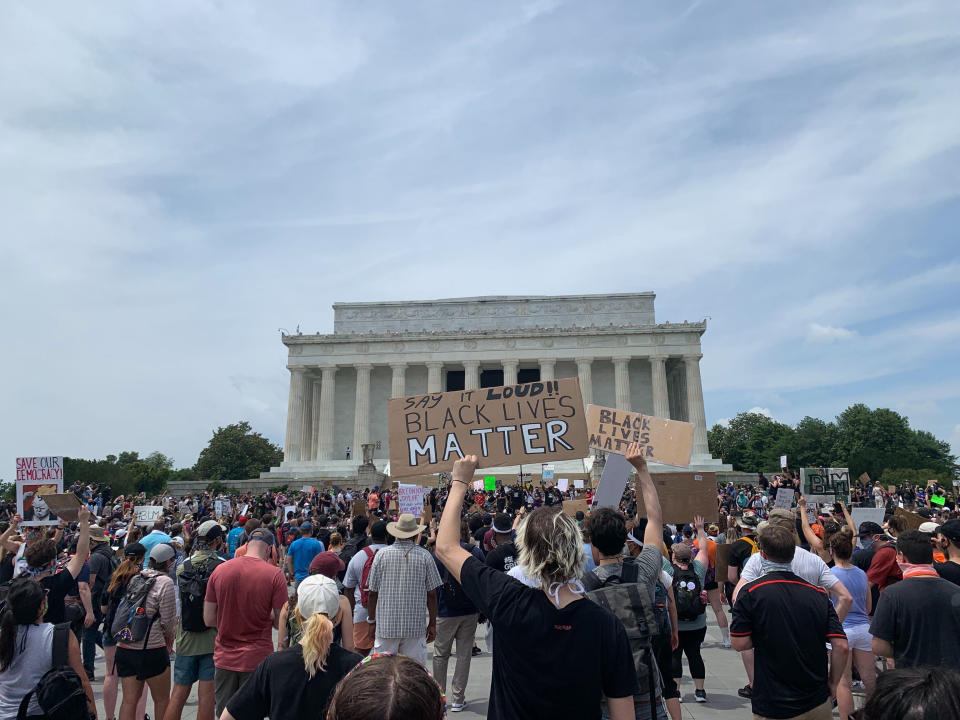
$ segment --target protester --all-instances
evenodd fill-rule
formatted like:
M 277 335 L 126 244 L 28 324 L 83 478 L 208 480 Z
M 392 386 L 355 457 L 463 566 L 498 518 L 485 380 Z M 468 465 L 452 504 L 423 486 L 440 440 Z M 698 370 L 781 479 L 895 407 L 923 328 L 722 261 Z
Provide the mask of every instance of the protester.
M 433 557 L 417 543 L 426 526 L 419 524 L 410 513 L 402 513 L 397 521 L 387 523 L 387 532 L 397 539 L 393 544 L 376 553 L 369 572 L 369 590 L 368 611 L 369 621 L 376 624 L 374 653 L 388 652 L 406 655 L 426 666 L 428 643 L 433 642 L 436 636 L 437 602 L 437 589 L 442 583 Z
M 264 528 L 258 528 L 249 536 L 247 555 L 230 559 L 214 569 L 207 584 L 204 607 L 204 621 L 208 626 L 217 628 L 214 656 L 214 681 L 216 717 L 220 717 L 229 700 L 254 670 L 273 650 L 272 631 L 280 611 L 287 599 L 287 585 L 281 570 L 265 561 L 275 541 L 273 533 Z
M 697 532 L 698 552 L 694 558 L 689 544 L 677 543 L 672 546 L 673 574 L 672 586 L 677 605 L 679 646 L 673 651 L 672 664 L 672 675 L 679 688 L 682 671 L 682 656 L 686 655 L 690 673 L 695 685 L 695 699 L 698 703 L 707 701 L 704 685 L 705 677 L 705 667 L 700 650 L 706 634 L 706 623 L 705 606 L 701 599 L 704 588 L 709 559 L 703 518 L 699 516 L 694 519 L 693 529 Z
M 584 565 L 582 536 L 576 522 L 564 513 L 543 507 L 528 515 L 518 529 L 519 564 L 538 587 L 532 589 L 483 564 L 459 545 L 460 509 L 478 463 L 477 456 L 469 455 L 455 462 L 448 499 L 442 515 L 437 542 L 437 553 L 445 567 L 462 586 L 475 605 L 493 622 L 495 636 L 491 687 L 487 716 L 489 720 L 536 718 L 579 718 L 591 720 L 601 718 L 600 695 L 606 696 L 609 713 L 614 720 L 635 718 L 633 696 L 639 691 L 631 649 L 622 623 L 609 611 L 583 598 L 583 586 L 579 581 Z M 640 457 L 640 446 L 631 444 L 627 458 Z M 578 667 L 576 674 L 556 673 L 555 668 Z
M 135 710 L 145 682 L 154 702 L 155 718 L 164 718 L 170 694 L 170 672 L 168 651 L 172 646 L 176 631 L 177 619 L 174 584 L 167 574 L 176 553 L 168 544 L 156 544 L 149 554 L 147 570 L 143 570 L 128 583 L 126 597 L 130 598 L 135 588 L 142 587 L 141 592 L 146 592 L 146 599 L 142 606 L 149 623 L 148 628 L 142 640 L 131 638 L 118 638 L 115 661 L 123 692 L 120 710 L 120 720 L 135 720 Z
M 751 511 L 746 511 L 737 519 L 736 524 L 742 534 L 740 538 L 734 541 L 731 545 L 728 557 L 728 575 L 726 579 L 725 593 L 732 607 L 734 600 L 734 590 L 740 579 L 744 568 L 751 556 L 759 552 L 755 537 L 755 533 L 760 521 L 756 514 Z M 753 678 L 753 653 L 751 649 L 740 654 L 748 679 L 747 685 L 738 690 L 738 695 L 747 699 L 751 698 Z
M 942 667 L 960 669 L 960 599 L 960 587 L 938 575 L 933 566 L 933 551 L 926 534 L 911 530 L 901 534 L 897 540 L 896 559 L 903 573 L 903 580 L 886 588 L 881 594 L 871 627 L 873 653 L 881 656 L 894 658 L 897 668 L 916 667 Z
M 837 706 L 842 719 L 854 712 L 854 703 L 852 693 L 852 667 L 856 667 L 859 676 L 864 686 L 867 699 L 872 694 L 876 680 L 876 669 L 872 647 L 872 637 L 869 631 L 872 602 L 866 573 L 852 564 L 851 559 L 853 551 L 853 530 L 848 525 L 831 536 L 828 542 L 828 548 L 835 564 L 832 571 L 850 593 L 853 603 L 842 623 L 851 653 L 844 673 L 836 690 Z
M 197 720 L 214 720 L 214 653 L 217 629 L 206 627 L 203 616 L 205 591 L 214 569 L 222 563 L 219 553 L 223 549 L 224 528 L 215 521 L 209 520 L 202 523 L 197 529 L 193 552 L 187 560 L 176 568 L 176 574 L 182 608 L 177 626 L 176 653 L 173 676 L 174 684 L 170 702 L 163 720 L 179 720 L 194 683 L 198 683 L 198 697 Z
M 878 678 L 876 691 L 861 711 L 850 716 L 856 720 L 943 720 L 960 718 L 960 671 L 938 668 L 899 668 L 884 673 Z
M 106 671 L 103 683 L 102 693 L 106 719 L 115 720 L 120 680 L 117 670 L 116 660 L 117 642 L 111 630 L 117 609 L 126 592 L 130 580 L 140 574 L 146 550 L 138 541 L 124 547 L 124 559 L 113 572 L 101 603 L 101 610 L 104 616 L 103 646 L 104 650 Z M 140 694 L 135 714 L 136 719 L 144 717 L 148 691 L 145 686 Z
M 791 564 L 796 550 L 794 533 L 775 523 L 770 523 L 759 531 L 758 540 L 765 571 L 762 577 L 748 582 L 742 587 L 733 610 L 731 633 L 733 647 L 739 651 L 754 649 L 754 678 L 751 701 L 753 714 L 758 718 L 802 718 L 806 720 L 829 720 L 833 717 L 831 701 L 847 662 L 847 642 L 839 619 L 825 591 L 807 582 L 792 571 Z M 833 662 L 829 672 L 825 642 L 831 645 Z
M 897 562 L 896 548 L 891 539 L 877 523 L 865 520 L 858 528 L 861 549 L 855 553 L 852 559 L 852 563 L 866 572 L 871 588 L 873 608 L 877 607 L 880 594 L 888 587 L 902 579 L 902 572 Z
M 498 513 L 494 519 L 490 539 L 491 550 L 486 554 L 484 561 L 487 565 L 500 572 L 509 573 L 517 564 L 518 550 L 513 540 L 515 525 L 525 516 L 525 508 L 521 507 L 517 513 L 515 521 L 511 521 L 509 516 L 504 513 Z M 489 654 L 493 652 L 493 624 L 485 619 L 485 645 Z
M 369 577 L 375 555 L 387 545 L 387 522 L 377 521 L 370 528 L 370 544 L 361 546 L 361 551 L 356 553 L 349 562 L 343 581 L 348 600 L 353 604 L 353 630 L 355 651 L 365 656 L 372 650 L 375 643 L 376 625 L 370 618 L 367 607 L 369 603 Z M 366 528 L 366 517 L 354 518 L 354 528 L 361 527 Z
M 444 696 L 434 680 L 422 665 L 408 657 L 385 654 L 368 656 L 339 683 L 330 704 L 325 720 L 441 720 L 446 716 Z
M 960 586 L 960 520 L 952 518 L 939 527 L 938 540 L 942 550 L 946 557 L 944 562 L 934 564 L 934 568 L 941 577 Z
M 298 720 L 320 717 L 321 710 L 326 707 L 339 681 L 363 658 L 359 655 L 349 651 L 334 642 L 334 630 L 345 614 L 340 604 L 336 581 L 324 575 L 316 574 L 305 578 L 298 588 L 298 618 L 303 627 L 303 636 L 289 648 L 266 657 L 228 702 L 219 720 L 261 720 L 268 717 L 272 720 Z
M 173 538 L 165 532 L 166 528 L 166 522 L 164 518 L 160 518 L 155 521 L 151 532 L 141 539 L 140 542 L 146 549 L 147 555 L 144 560 L 143 570 L 148 567 L 149 557 L 152 550 L 157 544 L 169 544 Z
M 57 626 L 43 621 L 46 611 L 47 593 L 40 583 L 30 578 L 17 578 L 10 583 L 0 621 L 0 719 L 9 720 L 17 717 L 22 700 L 37 684 L 46 673 L 64 661 L 79 676 L 86 698 L 86 707 L 92 719 L 97 717 L 94 695 L 82 663 L 79 642 L 66 625 Z M 26 709 L 26 718 L 44 717 L 34 694 Z
M 98 526 L 90 526 L 89 533 L 91 550 L 88 562 L 90 573 L 90 602 L 94 616 L 94 624 L 84 628 L 82 639 L 82 650 L 83 664 L 88 678 L 93 682 L 96 650 L 97 645 L 103 647 L 100 626 L 103 621 L 101 605 L 105 591 L 114 569 L 119 563 L 109 543 L 103 528 Z
M 287 550 L 286 560 L 287 576 L 288 580 L 294 581 L 297 585 L 308 576 L 310 563 L 316 555 L 324 551 L 324 544 L 313 537 L 313 527 L 311 523 L 305 522 L 300 525 L 301 537 L 292 542 Z
M 83 570 L 86 556 L 89 550 L 89 512 L 84 506 L 78 510 L 79 531 L 76 552 L 62 570 L 57 570 L 57 546 L 54 540 L 47 538 L 38 539 L 26 546 L 23 555 L 26 567 L 25 573 L 39 582 L 47 592 L 45 622 L 57 624 L 67 621 L 66 610 L 66 596 L 78 593 L 76 580 Z M 11 524 L 16 528 L 20 520 L 16 516 Z
M 448 663 L 454 641 L 456 642 L 456 664 L 452 683 L 453 693 L 450 708 L 451 712 L 461 712 L 465 706 L 465 697 L 477 626 L 478 611 L 457 580 L 444 568 L 439 559 L 433 555 L 442 581 L 438 595 L 437 628 L 433 658 L 433 674 L 442 691 L 446 694 Z M 480 549 L 471 544 L 469 527 L 466 522 L 461 522 L 460 535 L 461 547 L 482 562 L 484 556 Z

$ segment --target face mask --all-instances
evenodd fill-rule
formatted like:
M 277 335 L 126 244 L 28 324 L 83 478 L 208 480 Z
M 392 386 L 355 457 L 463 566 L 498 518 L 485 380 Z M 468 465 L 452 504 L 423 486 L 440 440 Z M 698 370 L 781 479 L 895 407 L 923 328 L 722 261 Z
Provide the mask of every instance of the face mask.
M 862 549 L 869 549 L 874 545 L 874 541 L 871 537 L 870 539 L 861 539 L 860 542 Z
M 792 565 L 790 562 L 786 563 L 778 563 L 761 557 L 761 574 L 764 575 L 773 572 L 792 572 Z

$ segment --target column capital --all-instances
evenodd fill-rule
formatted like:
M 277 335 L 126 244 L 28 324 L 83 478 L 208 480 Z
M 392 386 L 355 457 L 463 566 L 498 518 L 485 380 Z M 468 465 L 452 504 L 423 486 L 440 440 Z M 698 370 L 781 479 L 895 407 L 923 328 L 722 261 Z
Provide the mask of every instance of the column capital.
M 397 370 L 405 370 L 408 365 L 406 362 L 396 362 L 388 364 L 390 368 Z
M 590 366 L 595 359 L 592 357 L 588 357 L 584 358 L 576 358 L 575 361 L 578 367 L 585 366 Z
M 669 359 L 669 355 L 657 354 L 654 354 L 647 356 L 650 361 L 664 362 Z
M 554 364 L 558 361 L 554 358 L 539 358 L 538 361 L 539 364 Z
M 287 369 L 294 373 L 306 373 L 311 371 L 315 368 L 309 366 L 299 365 L 286 365 Z
M 504 359 L 500 361 L 502 366 L 519 366 L 519 360 L 511 359 Z
M 430 368 L 441 369 L 444 365 L 444 361 L 426 361 L 424 364 L 426 367 Z
M 698 362 L 702 359 L 703 355 L 701 354 L 685 354 L 681 356 L 685 362 Z
M 614 365 L 627 365 L 633 357 L 612 357 L 612 361 Z
M 371 370 L 373 366 L 371 363 L 358 363 L 353 365 L 353 367 L 359 370 L 361 369 L 366 370 Z
M 462 363 L 464 367 L 474 367 L 479 368 L 481 362 L 478 360 L 463 360 Z
M 338 365 L 320 365 L 319 368 L 321 372 L 323 377 L 331 377 L 336 373 L 338 369 Z

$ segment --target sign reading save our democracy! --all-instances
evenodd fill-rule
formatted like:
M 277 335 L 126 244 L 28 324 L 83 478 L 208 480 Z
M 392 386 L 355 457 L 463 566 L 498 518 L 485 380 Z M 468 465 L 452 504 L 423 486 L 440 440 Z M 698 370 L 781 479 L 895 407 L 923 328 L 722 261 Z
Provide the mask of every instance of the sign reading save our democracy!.
M 675 466 L 689 467 L 693 441 L 693 427 L 692 423 L 663 419 L 625 410 L 589 405 L 586 412 L 590 447 L 625 456 L 629 444 L 636 442 L 642 444 L 644 455 L 647 460 Z
M 577 377 L 524 384 L 395 398 L 388 401 L 388 416 L 390 451 L 390 475 L 397 478 L 451 470 L 455 461 L 468 454 L 478 455 L 480 468 L 583 458 L 589 454 L 582 398 Z

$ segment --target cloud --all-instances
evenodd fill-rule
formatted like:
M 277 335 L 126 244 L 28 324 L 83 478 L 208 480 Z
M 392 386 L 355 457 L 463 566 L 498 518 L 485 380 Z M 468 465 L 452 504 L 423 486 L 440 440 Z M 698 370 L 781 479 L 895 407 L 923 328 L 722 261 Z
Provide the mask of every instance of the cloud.
M 808 328 L 807 339 L 814 343 L 832 343 L 852 339 L 856 337 L 857 333 L 845 328 L 826 325 L 822 325 L 818 323 L 811 323 Z
M 752 414 L 759 414 L 767 417 L 773 419 L 773 416 L 769 408 L 754 406 L 745 412 Z

